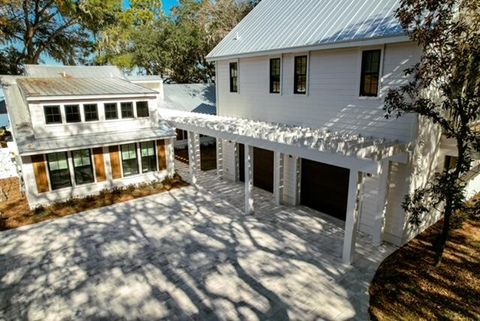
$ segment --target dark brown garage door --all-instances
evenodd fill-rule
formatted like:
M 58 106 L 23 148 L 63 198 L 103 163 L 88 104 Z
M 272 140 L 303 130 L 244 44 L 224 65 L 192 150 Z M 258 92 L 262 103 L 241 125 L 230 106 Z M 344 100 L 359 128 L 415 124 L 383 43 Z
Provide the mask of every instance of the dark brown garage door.
M 305 205 L 319 211 L 345 221 L 348 194 L 349 170 L 344 168 L 329 165 L 309 160 L 302 159 L 301 192 L 301 204 Z
M 254 186 L 255 186 L 270 192 L 273 192 L 273 175 L 274 155 L 273 151 L 271 151 L 259 148 L 254 148 Z M 239 170 L 240 180 L 244 182 L 245 173 L 244 148 L 244 144 L 239 144 Z

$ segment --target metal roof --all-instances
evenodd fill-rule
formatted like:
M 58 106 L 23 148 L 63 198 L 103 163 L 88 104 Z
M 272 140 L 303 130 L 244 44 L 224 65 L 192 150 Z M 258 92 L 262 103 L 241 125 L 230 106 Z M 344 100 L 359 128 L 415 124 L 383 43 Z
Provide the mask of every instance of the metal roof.
M 404 32 L 399 22 L 395 17 L 395 11 L 399 5 L 399 0 L 263 0 L 210 52 L 206 57 L 211 60 L 224 57 L 232 57 L 252 53 L 258 53 L 284 49 L 290 49 L 368 40 L 391 37 L 403 36 Z
M 64 77 L 85 78 L 124 78 L 123 74 L 117 67 L 113 66 L 65 66 L 43 65 L 25 65 L 25 75 L 28 76 L 38 78 L 60 78 Z
M 216 102 L 215 85 L 211 84 L 163 84 L 164 92 L 164 98 L 163 107 L 165 108 L 198 113 L 216 115 Z
M 151 82 L 149 81 L 156 82 L 163 82 L 163 80 L 161 76 L 155 75 L 132 75 L 126 77 L 129 81 L 138 82 L 136 81 L 143 82 L 141 81 Z
M 21 78 L 16 81 L 21 88 L 23 93 L 27 98 L 32 97 L 65 96 L 107 95 L 142 94 L 158 94 L 155 91 L 119 78 Z

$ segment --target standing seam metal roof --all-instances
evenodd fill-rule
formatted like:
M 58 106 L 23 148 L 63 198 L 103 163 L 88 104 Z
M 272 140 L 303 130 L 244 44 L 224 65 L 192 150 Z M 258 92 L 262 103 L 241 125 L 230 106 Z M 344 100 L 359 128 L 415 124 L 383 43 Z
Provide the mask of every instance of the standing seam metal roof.
M 210 59 L 281 49 L 311 46 L 398 36 L 405 35 L 399 22 L 395 17 L 395 11 L 399 5 L 399 0 L 262 0 L 206 57 Z

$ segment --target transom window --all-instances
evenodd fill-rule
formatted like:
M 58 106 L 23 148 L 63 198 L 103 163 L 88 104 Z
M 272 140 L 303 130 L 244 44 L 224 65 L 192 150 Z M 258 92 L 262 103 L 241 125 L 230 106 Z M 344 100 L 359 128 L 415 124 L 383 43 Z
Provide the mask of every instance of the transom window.
M 121 155 L 122 159 L 123 175 L 125 176 L 129 176 L 134 175 L 139 173 L 137 153 L 136 144 L 132 143 L 130 144 L 121 145 Z
M 81 122 L 81 117 L 80 112 L 79 105 L 65 105 L 64 108 L 65 108 L 65 112 L 66 122 L 69 123 Z
M 362 52 L 362 56 L 361 83 L 360 88 L 360 96 L 372 96 L 374 97 L 378 95 L 379 78 L 380 68 L 380 64 L 381 50 L 370 50 Z
M 69 170 L 67 154 L 66 152 L 59 152 L 57 153 L 52 153 L 47 155 L 47 158 L 49 174 L 52 190 L 54 190 L 67 187 L 71 187 L 70 171 Z
M 73 151 L 72 154 L 74 171 L 75 181 L 77 185 L 80 185 L 94 182 L 94 177 L 90 151 L 89 149 L 84 149 L 86 150 L 81 150 Z
M 118 116 L 117 103 L 106 103 L 104 104 L 105 114 L 105 119 L 107 120 L 118 119 Z
M 133 103 L 131 102 L 122 102 L 121 105 L 121 114 L 122 118 L 134 118 Z
M 97 104 L 85 104 L 83 105 L 84 111 L 85 121 L 97 121 L 98 119 L 98 113 Z
M 45 120 L 46 124 L 57 124 L 62 123 L 62 119 L 60 110 L 60 106 L 56 105 L 57 106 L 44 106 L 44 110 Z
M 280 68 L 281 62 L 280 58 L 272 58 L 274 59 L 270 59 L 270 93 L 280 93 Z
M 148 142 L 144 142 L 140 143 L 141 154 L 142 172 L 143 173 L 149 172 L 156 171 L 157 166 L 156 163 L 155 146 L 154 141 L 150 141 Z
M 238 63 L 236 62 L 232 62 L 229 64 L 230 70 L 230 92 L 238 92 Z
M 140 101 L 135 103 L 137 104 L 136 105 L 137 117 L 149 117 L 148 101 Z
M 307 56 L 296 56 L 294 60 L 294 93 L 297 94 L 306 94 L 307 69 Z

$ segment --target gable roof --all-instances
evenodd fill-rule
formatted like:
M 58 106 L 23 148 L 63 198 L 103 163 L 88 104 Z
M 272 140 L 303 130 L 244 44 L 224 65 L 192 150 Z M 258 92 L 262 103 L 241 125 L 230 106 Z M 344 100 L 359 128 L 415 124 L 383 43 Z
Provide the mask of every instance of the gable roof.
M 164 92 L 164 98 L 163 107 L 165 108 L 198 113 L 214 115 L 216 114 L 216 102 L 215 85 L 211 84 L 163 84 Z
M 395 11 L 399 5 L 399 0 L 262 0 L 211 52 L 207 55 L 207 59 L 214 60 L 250 54 L 268 53 L 276 50 L 284 52 L 295 49 L 315 47 L 333 47 L 377 39 L 380 43 L 408 41 L 399 22 L 395 17 Z
M 25 76 L 40 78 L 59 78 L 63 77 L 86 78 L 124 78 L 123 73 L 116 66 L 67 66 L 45 65 L 25 65 Z

